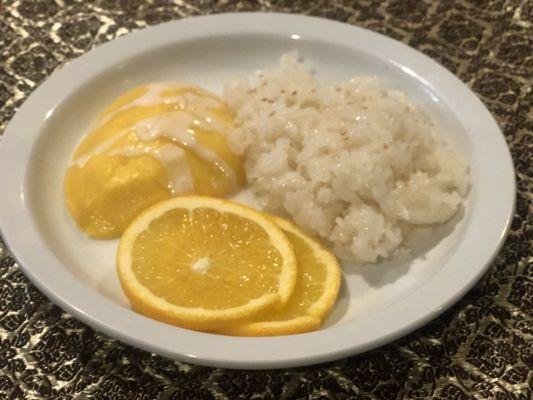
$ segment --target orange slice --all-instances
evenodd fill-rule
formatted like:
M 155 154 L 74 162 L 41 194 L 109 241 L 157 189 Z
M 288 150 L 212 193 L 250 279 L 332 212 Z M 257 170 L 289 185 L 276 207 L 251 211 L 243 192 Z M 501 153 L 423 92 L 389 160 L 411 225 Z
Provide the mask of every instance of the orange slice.
M 199 330 L 211 330 L 252 317 L 262 311 L 288 301 L 296 282 L 296 261 L 291 244 L 280 228 L 265 215 L 250 208 L 225 200 L 199 196 L 185 196 L 163 201 L 144 211 L 126 230 L 120 241 L 117 256 L 117 269 L 122 288 L 136 311 L 155 319 L 178 326 Z
M 282 229 L 292 244 L 296 257 L 298 268 L 295 288 L 289 300 L 282 308 L 266 310 L 246 321 L 221 328 L 218 332 L 231 335 L 248 336 L 262 336 L 285 335 L 305 332 L 318 329 L 322 320 L 333 305 L 337 297 L 340 286 L 340 268 L 337 260 L 334 255 L 315 240 L 308 236 L 292 223 L 280 218 L 272 216 L 270 218 Z

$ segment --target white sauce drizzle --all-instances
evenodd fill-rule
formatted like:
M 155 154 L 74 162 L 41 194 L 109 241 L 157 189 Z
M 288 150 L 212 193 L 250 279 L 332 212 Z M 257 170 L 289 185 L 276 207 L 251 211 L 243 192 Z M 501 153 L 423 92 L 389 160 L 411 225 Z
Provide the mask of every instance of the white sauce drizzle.
M 221 109 L 222 103 L 216 99 L 187 92 L 176 96 L 162 97 L 163 92 L 177 86 L 166 83 L 147 84 L 147 90 L 143 95 L 103 117 L 96 127 L 100 127 L 111 120 L 118 114 L 135 107 L 143 107 L 160 104 L 174 104 L 174 109 L 162 115 L 142 120 L 135 124 L 133 129 L 140 141 L 150 142 L 164 136 L 183 145 L 211 164 L 215 165 L 235 186 L 237 183 L 235 173 L 219 155 L 198 143 L 194 130 L 196 128 L 209 132 L 225 132 L 231 127 L 227 122 L 213 114 L 212 110 Z M 170 183 L 169 187 L 173 195 L 191 193 L 194 189 L 194 183 L 186 158 L 184 150 L 177 145 L 166 144 L 157 150 L 147 147 L 115 149 L 107 154 L 111 155 L 136 156 L 143 154 L 150 154 L 160 161 L 165 167 L 169 176 Z M 126 129 L 100 144 L 84 156 L 72 162 L 81 168 L 90 157 L 107 151 L 115 143 L 129 133 L 131 129 Z
M 107 154 L 112 155 L 122 155 L 128 157 L 133 157 L 145 154 L 149 154 L 161 162 L 166 168 L 169 180 L 169 188 L 173 196 L 194 193 L 194 184 L 191 172 L 186 157 L 185 151 L 179 147 L 171 144 L 166 144 L 157 149 L 151 148 L 133 148 L 117 149 Z
M 86 154 L 84 156 L 80 157 L 71 163 L 81 168 L 90 158 L 96 155 L 106 152 L 110 147 L 128 134 L 131 130 L 127 129 L 120 132 L 108 140 L 101 143 Z

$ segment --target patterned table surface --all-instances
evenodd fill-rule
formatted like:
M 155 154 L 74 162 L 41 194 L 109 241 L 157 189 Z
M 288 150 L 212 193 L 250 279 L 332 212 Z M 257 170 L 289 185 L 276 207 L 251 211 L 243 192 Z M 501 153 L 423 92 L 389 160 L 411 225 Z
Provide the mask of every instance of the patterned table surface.
M 169 360 L 120 343 L 94 331 L 54 306 L 28 282 L 4 244 L 0 240 L 0 398 L 19 399 L 47 398 L 144 399 L 388 399 L 400 398 L 487 399 L 532 399 L 533 361 L 533 266 L 531 254 L 532 186 L 531 166 L 533 135 L 531 79 L 533 75 L 533 3 L 527 0 L 435 1 L 431 0 L 343 1 L 338 0 L 304 1 L 152 0 L 89 1 L 75 0 L 8 0 L 0 3 L 0 135 L 16 110 L 37 85 L 61 64 L 82 54 L 94 46 L 135 30 L 166 21 L 193 15 L 245 10 L 293 12 L 321 16 L 346 22 L 386 34 L 420 50 L 447 67 L 476 92 L 496 118 L 505 135 L 514 159 L 518 184 L 518 201 L 509 238 L 487 275 L 465 298 L 439 318 L 416 332 L 392 344 L 359 356 L 313 367 L 271 371 L 234 371 L 193 366 Z

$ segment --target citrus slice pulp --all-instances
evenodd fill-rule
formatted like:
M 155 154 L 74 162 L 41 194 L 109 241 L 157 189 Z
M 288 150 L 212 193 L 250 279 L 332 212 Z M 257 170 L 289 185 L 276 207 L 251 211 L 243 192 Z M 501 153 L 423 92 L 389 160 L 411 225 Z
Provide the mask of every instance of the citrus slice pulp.
M 250 208 L 225 200 L 200 196 L 183 196 L 160 202 L 146 210 L 127 228 L 120 241 L 117 254 L 117 266 L 120 282 L 125 293 L 135 310 L 154 319 L 186 328 L 209 331 L 250 317 L 277 304 L 283 304 L 288 301 L 296 282 L 296 262 L 291 243 L 276 224 L 263 214 Z
M 321 321 L 334 304 L 340 288 L 340 267 L 335 256 L 318 242 L 306 234 L 292 223 L 279 217 L 269 216 L 281 228 L 292 244 L 296 257 L 298 269 L 295 288 L 287 303 L 282 308 L 271 308 L 246 321 L 223 327 L 219 332 L 225 334 L 243 336 L 268 336 L 301 333 L 318 329 Z

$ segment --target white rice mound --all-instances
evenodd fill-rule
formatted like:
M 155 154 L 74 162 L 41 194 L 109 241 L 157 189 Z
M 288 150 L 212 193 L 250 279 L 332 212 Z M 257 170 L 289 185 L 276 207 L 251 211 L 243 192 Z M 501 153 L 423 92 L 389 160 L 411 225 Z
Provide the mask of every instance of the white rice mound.
M 248 181 L 269 211 L 290 216 L 298 225 L 328 242 L 339 258 L 354 262 L 374 262 L 387 257 L 400 245 L 406 234 L 413 226 L 443 223 L 455 214 L 465 198 L 469 183 L 468 166 L 451 148 L 436 137 L 435 129 L 428 116 L 412 105 L 402 92 L 387 89 L 374 77 L 357 77 L 335 86 L 325 85 L 317 81 L 306 64 L 298 60 L 296 52 L 281 56 L 279 68 L 261 71 L 226 84 L 223 97 L 235 114 L 237 128 L 228 139 L 233 150 L 245 156 L 245 167 Z

